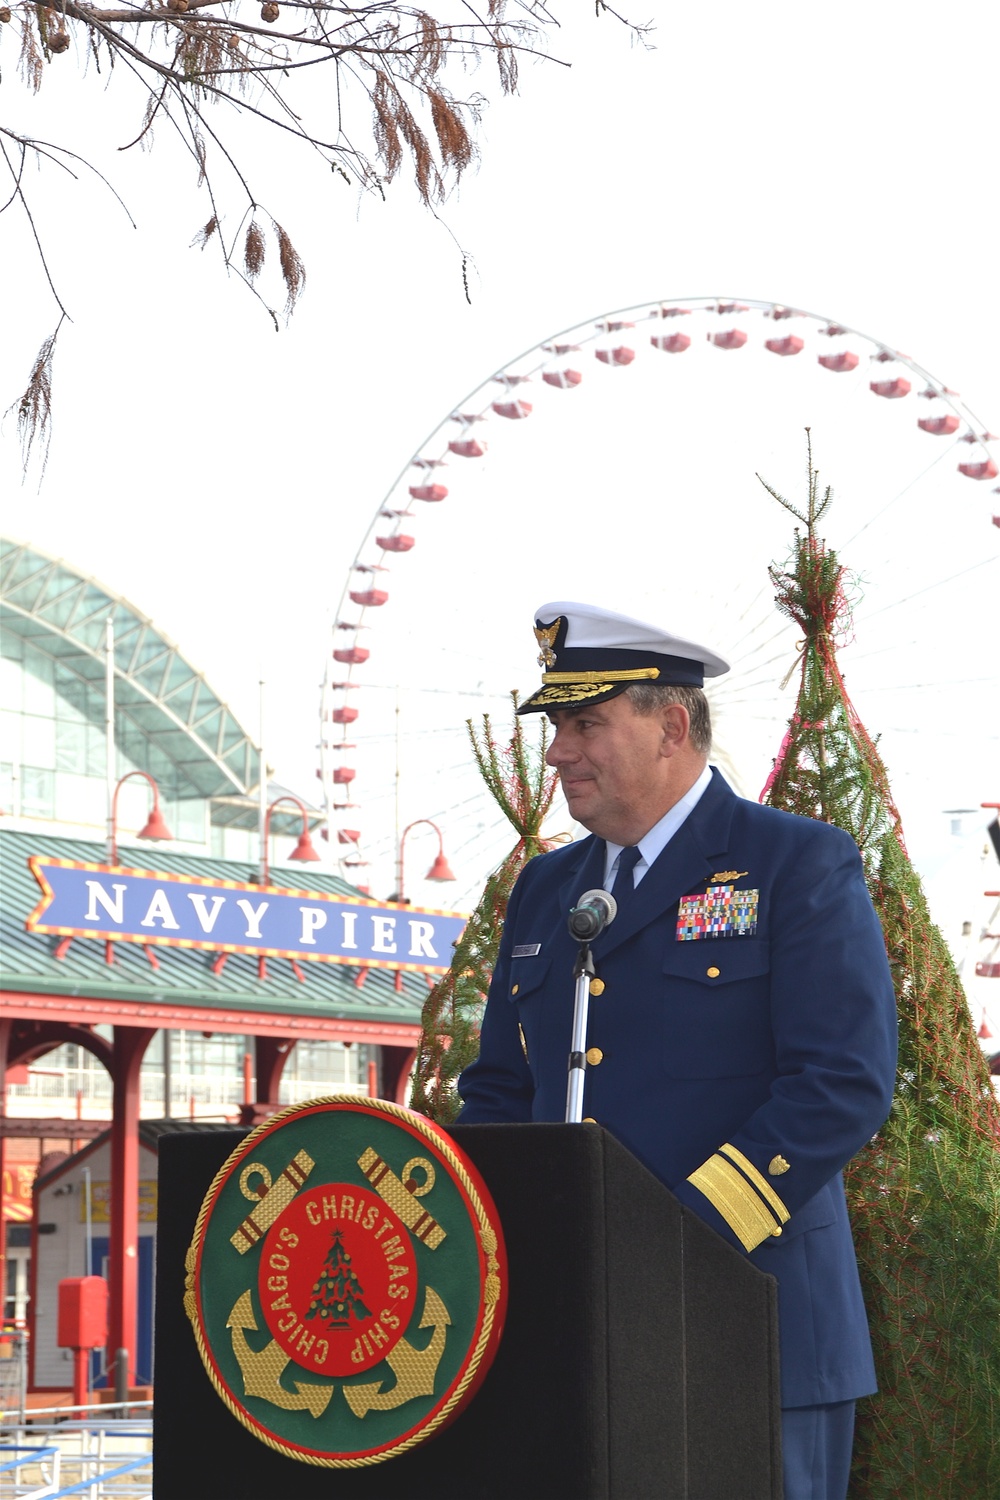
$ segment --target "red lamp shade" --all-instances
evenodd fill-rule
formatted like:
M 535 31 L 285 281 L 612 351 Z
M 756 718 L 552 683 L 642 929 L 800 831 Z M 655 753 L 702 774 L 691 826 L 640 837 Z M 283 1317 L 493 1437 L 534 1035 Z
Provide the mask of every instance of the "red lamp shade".
M 293 851 L 288 855 L 289 861 L 318 861 L 320 857 L 313 846 L 308 829 L 304 828 Z
M 452 881 L 456 879 L 443 852 L 439 852 L 425 878 L 431 881 Z
M 158 803 L 155 803 L 146 824 L 137 835 L 138 839 L 161 840 L 171 840 L 173 836 L 162 817 Z

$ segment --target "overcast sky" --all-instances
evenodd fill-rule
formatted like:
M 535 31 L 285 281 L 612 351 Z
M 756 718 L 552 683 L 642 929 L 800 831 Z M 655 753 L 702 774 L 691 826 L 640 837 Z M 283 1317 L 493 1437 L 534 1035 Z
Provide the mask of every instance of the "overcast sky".
M 248 132 L 242 137 L 257 195 L 290 232 L 308 267 L 307 291 L 289 326 L 276 336 L 258 305 L 191 236 L 210 214 L 189 163 L 162 132 L 150 154 L 115 150 L 135 135 L 143 104 L 121 78 L 75 80 L 70 53 L 52 61 L 37 99 L 21 91 L 5 54 L 6 123 L 88 154 L 120 191 L 138 228 L 97 181 L 30 173 L 28 184 L 55 280 L 74 320 L 59 337 L 54 435 L 46 480 L 21 482 L 14 421 L 5 419 L 0 447 L 5 530 L 90 572 L 152 616 L 254 731 L 259 676 L 267 678 L 270 753 L 280 777 L 314 794 L 317 694 L 338 601 L 358 546 L 400 470 L 465 394 L 550 334 L 615 309 L 710 294 L 781 302 L 825 314 L 904 352 L 957 391 L 986 427 L 1000 431 L 995 181 L 998 9 L 984 3 L 794 4 L 659 6 L 648 49 L 611 19 L 559 0 L 565 23 L 551 50 L 566 62 L 525 65 L 518 98 L 500 99 L 490 67 L 469 81 L 490 98 L 480 137 L 482 159 L 434 221 L 401 175 L 383 205 Z M 759 319 L 746 352 L 692 349 L 685 378 L 665 395 L 648 352 L 576 408 L 537 401 L 535 418 L 496 436 L 472 512 L 451 501 L 413 522 L 424 530 L 372 632 L 373 665 L 390 696 L 398 650 L 411 652 L 403 694 L 434 686 L 433 709 L 412 707 L 411 767 L 427 754 L 426 714 L 452 735 L 437 760 L 457 757 L 461 718 L 479 707 L 442 689 L 501 693 L 535 683 L 530 609 L 573 588 L 680 626 L 671 605 L 718 623 L 741 654 L 731 606 L 738 585 L 756 598 L 790 531 L 771 501 L 756 527 L 757 470 L 784 488 L 801 482 L 803 422 L 812 424 L 820 469 L 839 494 L 827 534 L 867 579 L 855 650 L 879 651 L 878 665 L 856 670 L 865 720 L 891 744 L 927 871 L 943 865 L 941 807 L 999 799 L 996 692 L 997 494 L 953 473 L 966 452 L 950 450 L 929 480 L 913 432 L 928 403 L 877 401 L 858 378 L 854 421 L 832 376 L 817 386 L 814 348 L 768 375 Z M 6 215 L 1 223 L 4 306 L 0 402 L 13 400 L 55 315 L 25 228 Z M 756 701 L 764 741 L 776 750 L 792 636 Z M 383 845 L 391 852 L 394 811 L 384 783 L 365 790 Z M 417 782 L 401 818 L 429 816 Z M 858 531 L 891 500 L 872 546 Z M 586 391 L 607 375 L 587 353 Z M 457 244 L 472 256 L 467 303 Z M 900 602 L 928 589 L 919 610 Z

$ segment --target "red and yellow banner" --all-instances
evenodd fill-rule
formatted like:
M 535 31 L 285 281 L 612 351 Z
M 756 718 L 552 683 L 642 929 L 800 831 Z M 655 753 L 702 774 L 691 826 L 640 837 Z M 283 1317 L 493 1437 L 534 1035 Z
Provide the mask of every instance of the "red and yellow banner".
M 2 1217 L 4 1221 L 17 1222 L 29 1222 L 32 1216 L 32 1186 L 37 1170 L 35 1164 L 6 1165 L 3 1171 L 2 1190 Z

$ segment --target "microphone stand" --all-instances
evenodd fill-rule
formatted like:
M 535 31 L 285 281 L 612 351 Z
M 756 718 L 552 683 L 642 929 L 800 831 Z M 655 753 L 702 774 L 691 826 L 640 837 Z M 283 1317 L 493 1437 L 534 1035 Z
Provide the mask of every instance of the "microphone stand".
M 581 1123 L 582 1113 L 586 1063 L 586 1046 L 591 978 L 596 974 L 588 940 L 583 940 L 580 945 L 574 969 L 575 997 L 571 1045 L 568 1064 L 568 1082 L 565 1121 L 569 1123 Z

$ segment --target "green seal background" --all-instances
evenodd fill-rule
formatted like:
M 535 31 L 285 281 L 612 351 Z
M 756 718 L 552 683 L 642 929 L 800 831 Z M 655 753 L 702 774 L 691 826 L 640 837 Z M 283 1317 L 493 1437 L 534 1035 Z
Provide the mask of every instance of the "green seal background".
M 235 1404 L 281 1444 L 303 1450 L 300 1456 L 317 1462 L 355 1459 L 398 1443 L 430 1419 L 457 1383 L 481 1333 L 486 1265 L 477 1222 L 436 1135 L 406 1128 L 397 1115 L 367 1112 L 361 1099 L 314 1100 L 257 1128 L 229 1159 L 206 1198 L 207 1215 L 201 1227 L 201 1255 L 196 1271 L 197 1306 L 210 1361 Z M 300 1192 L 330 1180 L 351 1183 L 371 1199 L 378 1195 L 356 1162 L 370 1146 L 400 1178 L 406 1162 L 417 1155 L 431 1159 L 437 1175 L 433 1189 L 418 1200 L 447 1232 L 444 1241 L 433 1251 L 410 1233 L 419 1277 L 418 1293 L 406 1336 L 415 1349 L 425 1349 L 435 1330 L 419 1328 L 428 1284 L 441 1296 L 451 1318 L 432 1396 L 414 1398 L 389 1411 L 372 1410 L 362 1419 L 354 1416 L 343 1395 L 343 1385 L 382 1383 L 387 1392 L 397 1379 L 386 1361 L 348 1380 L 339 1379 L 326 1410 L 316 1419 L 308 1410 L 287 1411 L 262 1398 L 246 1396 L 227 1321 L 238 1296 L 250 1288 L 258 1329 L 245 1332 L 252 1350 L 263 1349 L 272 1339 L 258 1301 L 257 1276 L 265 1239 L 241 1256 L 229 1240 L 254 1206 L 240 1190 L 240 1172 L 251 1160 L 267 1166 L 274 1182 L 298 1151 L 304 1148 L 316 1163 Z M 297 1382 L 328 1386 L 331 1382 L 290 1361 L 280 1383 L 294 1393 Z

